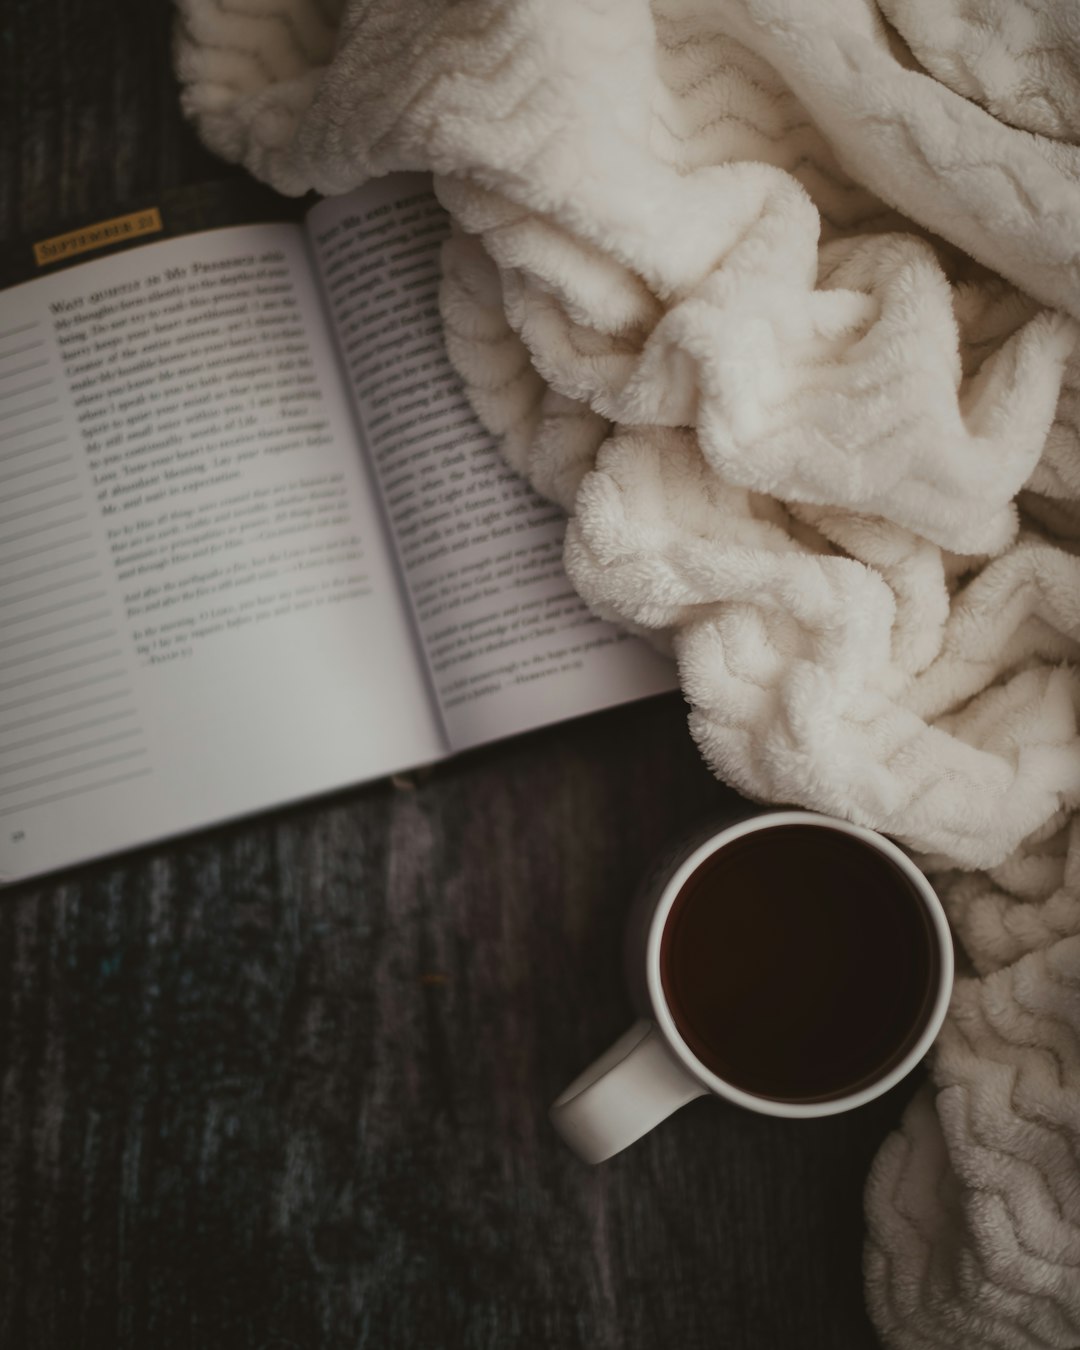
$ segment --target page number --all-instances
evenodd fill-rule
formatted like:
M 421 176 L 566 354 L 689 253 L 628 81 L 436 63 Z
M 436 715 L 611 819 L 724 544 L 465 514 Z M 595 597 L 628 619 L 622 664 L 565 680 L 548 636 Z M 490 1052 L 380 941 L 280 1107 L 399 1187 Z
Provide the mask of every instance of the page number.
M 26 839 L 26 831 L 23 829 L 17 829 L 11 833 L 10 838 L 12 842 L 20 842 Z

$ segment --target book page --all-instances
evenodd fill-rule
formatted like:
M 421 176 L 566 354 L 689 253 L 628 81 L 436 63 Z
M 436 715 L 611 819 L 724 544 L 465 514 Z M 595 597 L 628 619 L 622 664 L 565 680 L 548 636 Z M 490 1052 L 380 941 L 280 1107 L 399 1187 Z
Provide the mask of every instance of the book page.
M 537 496 L 500 456 L 495 439 L 479 424 L 445 351 L 438 306 L 439 250 L 450 229 L 427 176 L 401 174 L 375 182 L 353 194 L 321 203 L 308 214 L 308 227 L 353 390 L 367 447 L 378 477 L 450 743 L 461 748 L 676 687 L 674 668 L 645 644 L 593 616 L 571 587 L 561 561 L 565 520 L 558 508 Z
M 444 752 L 442 732 L 329 336 L 300 226 L 277 224 L 217 230 L 146 246 L 16 287 L 0 296 L 0 878 L 18 878 L 430 760 Z

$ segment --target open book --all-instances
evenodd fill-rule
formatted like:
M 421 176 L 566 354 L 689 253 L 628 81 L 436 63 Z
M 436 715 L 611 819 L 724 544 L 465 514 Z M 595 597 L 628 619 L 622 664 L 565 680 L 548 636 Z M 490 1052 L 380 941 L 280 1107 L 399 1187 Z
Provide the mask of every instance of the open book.
M 445 757 L 463 748 L 676 687 L 672 665 L 589 614 L 568 583 L 561 564 L 562 518 L 506 467 L 468 406 L 444 350 L 437 302 L 440 245 L 449 226 L 423 175 L 399 175 L 313 207 L 302 222 L 240 225 L 154 242 L 43 276 L 0 294 L 0 881 L 10 881 Z

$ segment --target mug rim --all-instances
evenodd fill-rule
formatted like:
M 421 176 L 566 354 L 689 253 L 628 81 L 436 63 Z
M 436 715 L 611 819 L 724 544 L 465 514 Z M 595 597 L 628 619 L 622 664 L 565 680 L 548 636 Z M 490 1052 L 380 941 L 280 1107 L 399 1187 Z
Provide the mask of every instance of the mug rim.
M 666 1045 L 690 1074 L 716 1095 L 758 1113 L 787 1118 L 811 1118 L 837 1114 L 863 1105 L 888 1091 L 910 1073 L 930 1048 L 944 1021 L 951 995 L 954 976 L 954 956 L 951 932 L 940 898 L 916 864 L 892 841 L 873 830 L 817 812 L 793 810 L 767 810 L 719 829 L 683 859 L 663 884 L 649 922 L 646 944 L 646 985 L 652 1013 Z M 937 987 L 928 1017 L 916 1041 L 896 1064 L 859 1090 L 819 1101 L 790 1101 L 751 1093 L 722 1079 L 699 1060 L 682 1037 L 665 998 L 660 971 L 660 955 L 663 935 L 675 901 L 688 879 L 706 859 L 734 840 L 763 829 L 795 824 L 810 825 L 853 836 L 891 860 L 913 884 L 928 913 L 937 940 L 940 960 Z

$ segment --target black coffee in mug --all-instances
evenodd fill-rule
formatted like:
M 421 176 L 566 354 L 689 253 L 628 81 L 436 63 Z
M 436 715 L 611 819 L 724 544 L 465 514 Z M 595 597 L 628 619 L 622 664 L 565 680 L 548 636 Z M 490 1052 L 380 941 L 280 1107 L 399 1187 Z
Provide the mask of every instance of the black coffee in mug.
M 940 956 L 931 917 L 914 883 L 885 855 L 853 835 L 793 823 L 764 828 L 734 839 L 709 856 L 683 885 L 671 909 L 660 948 L 660 979 L 676 1028 L 697 1059 L 717 1076 L 745 1092 L 784 1102 L 818 1102 L 853 1094 L 900 1062 L 917 1041 L 932 1012 L 940 978 Z

